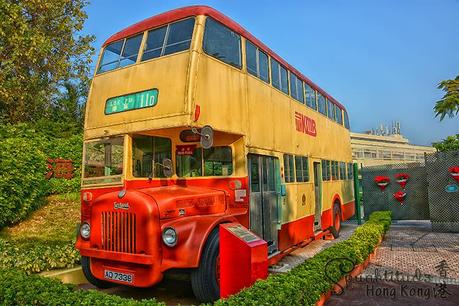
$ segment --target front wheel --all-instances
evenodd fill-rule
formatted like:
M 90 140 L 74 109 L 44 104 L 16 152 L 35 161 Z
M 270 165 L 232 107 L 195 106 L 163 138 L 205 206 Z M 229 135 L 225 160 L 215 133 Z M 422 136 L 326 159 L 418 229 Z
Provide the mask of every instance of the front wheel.
M 98 288 L 103 289 L 110 288 L 115 286 L 115 284 L 101 280 L 95 277 L 92 273 L 90 269 L 90 258 L 86 257 L 87 256 L 82 256 L 81 258 L 81 262 L 83 273 L 88 281 L 90 283 Z
M 220 298 L 219 277 L 220 279 L 219 270 L 219 232 L 217 226 L 209 236 L 201 256 L 199 267 L 191 272 L 191 283 L 194 295 L 200 302 L 209 303 L 217 300 Z

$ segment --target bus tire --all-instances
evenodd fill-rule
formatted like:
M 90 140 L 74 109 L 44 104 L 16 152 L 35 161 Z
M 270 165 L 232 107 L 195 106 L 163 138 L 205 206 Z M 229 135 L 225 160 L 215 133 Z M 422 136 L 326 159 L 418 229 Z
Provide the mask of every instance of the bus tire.
M 90 269 L 90 258 L 82 255 L 81 260 L 81 264 L 83 272 L 86 278 L 89 282 L 91 284 L 97 287 L 97 288 L 104 289 L 110 288 L 115 286 L 116 284 L 101 280 L 95 277 L 92 273 Z
M 331 228 L 330 227 L 330 231 L 334 239 L 340 238 L 339 237 L 339 236 L 341 228 L 341 221 L 342 223 L 341 216 L 341 211 L 340 206 L 338 202 L 336 202 L 333 207 L 332 224 L 333 224 Z
M 209 303 L 217 300 L 220 298 L 219 277 L 217 269 L 217 265 L 219 265 L 219 232 L 218 227 L 212 231 L 207 240 L 205 246 L 201 255 L 199 267 L 191 272 L 191 283 L 193 292 L 198 301 L 205 303 Z

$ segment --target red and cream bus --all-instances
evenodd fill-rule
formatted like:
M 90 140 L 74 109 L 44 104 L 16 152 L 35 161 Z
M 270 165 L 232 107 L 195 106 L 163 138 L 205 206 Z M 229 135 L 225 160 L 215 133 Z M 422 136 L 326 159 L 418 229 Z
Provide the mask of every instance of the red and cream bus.
M 113 35 L 103 44 L 87 102 L 84 135 L 84 161 L 81 196 L 81 225 L 76 245 L 81 254 L 83 270 L 89 281 L 100 288 L 116 283 L 147 288 L 159 282 L 169 269 L 190 269 L 193 292 L 200 301 L 211 301 L 219 298 L 218 266 L 219 248 L 219 223 L 238 222 L 268 242 L 270 264 L 275 263 L 296 245 L 327 236 L 338 235 L 341 222 L 354 214 L 350 137 L 348 115 L 343 106 L 236 23 L 216 10 L 203 6 L 193 6 L 170 11 L 139 22 Z

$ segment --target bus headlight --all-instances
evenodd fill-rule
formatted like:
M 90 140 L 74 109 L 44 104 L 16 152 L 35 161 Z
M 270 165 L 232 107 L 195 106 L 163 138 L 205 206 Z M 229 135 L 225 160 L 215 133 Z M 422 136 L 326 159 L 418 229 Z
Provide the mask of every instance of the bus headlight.
M 81 235 L 83 239 L 89 239 L 90 235 L 90 225 L 86 222 L 82 224 L 80 228 L 80 235 Z
M 163 230 L 162 237 L 164 244 L 169 247 L 172 247 L 176 245 L 178 240 L 178 236 L 174 228 L 170 227 L 168 227 Z

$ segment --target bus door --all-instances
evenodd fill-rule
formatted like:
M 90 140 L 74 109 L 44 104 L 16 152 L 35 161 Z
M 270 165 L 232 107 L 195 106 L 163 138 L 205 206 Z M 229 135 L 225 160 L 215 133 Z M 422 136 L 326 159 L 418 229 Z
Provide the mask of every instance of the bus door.
M 278 247 L 278 233 L 277 229 L 278 223 L 278 194 L 276 191 L 276 178 L 278 177 L 276 171 L 281 171 L 275 166 L 279 164 L 278 159 L 274 157 L 268 156 L 249 154 L 248 160 L 250 188 L 250 230 L 268 242 L 268 255 L 275 253 Z
M 321 163 L 318 161 L 313 161 L 314 181 L 315 206 L 314 223 L 314 232 L 321 231 L 321 223 L 322 203 L 322 182 L 321 167 Z

